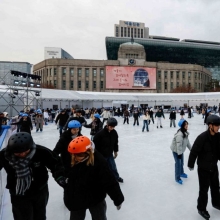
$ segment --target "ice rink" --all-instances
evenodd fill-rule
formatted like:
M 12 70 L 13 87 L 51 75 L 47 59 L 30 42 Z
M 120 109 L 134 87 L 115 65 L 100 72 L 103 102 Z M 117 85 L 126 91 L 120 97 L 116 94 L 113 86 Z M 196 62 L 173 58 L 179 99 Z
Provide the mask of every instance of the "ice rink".
M 133 126 L 133 118 L 130 118 L 130 124 L 123 124 L 123 118 L 115 117 L 118 121 L 118 125 L 116 129 L 119 135 L 119 154 L 116 160 L 117 167 L 120 175 L 124 180 L 124 183 L 120 184 L 122 190 L 125 197 L 121 210 L 118 211 L 109 197 L 106 198 L 107 204 L 107 218 L 110 220 L 149 220 L 199 220 L 204 219 L 197 213 L 198 180 L 196 166 L 193 172 L 188 170 L 187 165 L 189 152 L 186 148 L 185 157 L 185 171 L 188 175 L 188 179 L 183 179 L 183 185 L 176 184 L 174 176 L 174 160 L 170 147 L 173 136 L 178 128 L 170 128 L 169 114 L 165 114 L 166 119 L 162 121 L 164 127 L 156 129 L 156 124 L 150 124 L 149 132 L 142 132 L 142 128 L 143 122 L 141 117 L 139 126 Z M 47 208 L 47 220 L 69 220 L 69 212 L 66 208 L 63 202 L 63 190 L 53 179 L 50 174 L 49 186 L 50 194 L 49 202 Z M 44 129 L 42 133 L 36 133 L 34 128 L 32 134 L 35 142 L 51 149 L 54 148 L 59 138 L 59 133 L 55 124 L 49 123 Z M 194 113 L 194 117 L 190 119 L 185 118 L 189 123 L 189 139 L 192 145 L 197 136 L 206 129 L 201 116 Z M 6 190 L 4 201 L 3 216 L 2 220 L 13 220 L 9 195 Z M 207 209 L 209 211 L 212 220 L 220 220 L 220 212 L 212 207 L 209 193 L 209 201 Z M 90 129 L 82 128 L 82 134 L 90 137 Z M 90 213 L 87 212 L 86 220 L 91 219 Z M 181 117 L 178 113 L 176 123 L 176 125 Z

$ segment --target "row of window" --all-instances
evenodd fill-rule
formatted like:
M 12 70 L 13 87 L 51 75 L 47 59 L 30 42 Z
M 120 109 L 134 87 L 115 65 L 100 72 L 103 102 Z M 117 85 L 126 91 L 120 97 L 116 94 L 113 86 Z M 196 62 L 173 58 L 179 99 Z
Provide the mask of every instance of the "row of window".
M 194 86 L 195 89 L 202 89 L 202 83 L 195 83 Z M 168 90 L 168 83 L 166 82 L 164 82 L 164 90 Z M 170 82 L 170 88 L 169 88 L 170 90 L 174 89 L 174 83 L 172 82 Z M 158 90 L 161 90 L 161 82 L 158 82 L 157 85 Z M 176 87 L 179 87 L 180 86 L 180 83 L 178 82 L 176 82 Z M 181 84 L 182 86 L 186 86 L 184 82 L 182 83 Z M 191 83 L 186 84 L 190 87 L 191 87 Z
M 121 28 L 121 37 L 131 37 L 133 36 L 135 38 L 141 38 L 145 37 L 143 36 L 144 32 L 143 34 L 143 29 L 138 28 L 122 27 Z M 119 37 L 119 28 L 120 27 L 116 26 L 116 37 Z
M 193 76 L 193 74 L 190 72 L 186 73 L 185 71 L 180 72 L 180 71 L 173 72 L 175 71 L 170 71 L 170 78 L 173 79 L 175 75 L 177 80 L 178 79 L 179 79 L 182 73 L 182 79 L 185 79 L 187 75 L 188 79 L 191 79 Z M 194 78 L 197 79 L 198 76 L 198 79 L 203 79 L 203 74 L 199 72 L 197 73 L 196 71 L 194 74 Z M 169 75 L 168 71 L 164 71 L 164 78 L 167 79 L 168 77 L 168 73 Z M 156 72 L 158 73 L 157 76 L 158 74 L 158 79 L 161 79 L 161 71 Z M 204 74 L 204 79 L 207 80 L 208 78 L 209 77 Z
M 77 84 L 77 88 L 74 88 L 74 81 L 71 80 L 70 83 L 70 89 L 81 89 L 82 87 L 80 79 Z M 64 79 L 62 82 L 62 89 L 66 89 L 66 82 Z M 89 89 L 89 81 L 85 81 L 85 89 Z M 103 89 L 104 87 L 104 82 L 102 81 L 100 81 L 100 89 Z M 93 89 L 96 89 L 97 85 L 97 82 L 95 81 L 93 81 Z M 53 82 L 53 85 L 56 89 L 57 85 L 57 81 L 55 79 Z M 47 85 L 52 85 L 52 80 L 48 81 L 47 80 Z

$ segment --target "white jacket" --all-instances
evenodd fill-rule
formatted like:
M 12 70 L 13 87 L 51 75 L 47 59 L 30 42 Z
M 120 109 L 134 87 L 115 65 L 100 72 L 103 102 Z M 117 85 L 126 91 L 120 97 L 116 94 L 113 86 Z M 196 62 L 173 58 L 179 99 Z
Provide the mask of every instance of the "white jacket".
M 183 135 L 181 131 L 178 131 L 174 136 L 172 143 L 170 147 L 172 151 L 177 153 L 179 155 L 183 154 L 185 151 L 187 146 L 190 151 L 191 149 L 191 145 L 188 138 L 189 134 L 190 133 L 186 132 L 186 136 L 187 137 L 183 138 Z
M 149 114 L 147 115 L 143 115 L 143 118 L 142 116 L 143 120 L 150 120 L 150 115 Z
M 48 112 L 44 112 L 44 118 L 47 118 L 48 120 L 49 116 Z
M 103 118 L 110 118 L 111 117 L 110 112 L 105 110 L 101 115 Z

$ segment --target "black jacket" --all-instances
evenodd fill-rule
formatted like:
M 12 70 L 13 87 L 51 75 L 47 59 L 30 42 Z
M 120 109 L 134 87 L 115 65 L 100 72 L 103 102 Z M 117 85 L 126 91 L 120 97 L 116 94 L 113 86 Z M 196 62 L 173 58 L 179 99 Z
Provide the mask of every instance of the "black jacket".
M 133 113 L 133 115 L 134 119 L 138 119 L 139 115 L 139 112 L 135 112 L 137 113 Z
M 35 195 L 43 188 L 47 185 L 48 177 L 48 173 L 47 169 L 50 169 L 55 180 L 62 176 L 64 176 L 64 169 L 61 162 L 60 158 L 49 149 L 45 147 L 38 145 L 36 145 L 36 151 L 33 157 L 30 162 L 29 166 L 31 170 L 32 180 L 30 188 L 26 191 L 24 196 L 28 196 Z M 9 163 L 9 162 L 4 155 L 9 154 L 11 153 L 6 150 L 8 148 L 4 148 L 0 153 L 0 171 L 3 167 L 4 168 L 7 174 L 7 183 L 6 188 L 10 190 L 10 193 L 14 195 L 16 192 L 16 181 L 17 183 L 16 173 L 14 169 Z
M 32 123 L 30 117 L 27 117 L 27 120 L 24 121 L 22 117 L 18 122 L 11 123 L 11 125 L 20 125 L 20 132 L 26 132 L 31 133 L 31 131 L 33 128 Z
M 69 129 L 63 133 L 57 143 L 54 149 L 53 148 L 53 152 L 57 154 L 57 155 L 61 155 L 61 158 L 65 169 L 65 173 L 69 173 L 68 172 L 71 167 L 71 157 L 69 152 L 68 151 L 68 147 L 69 143 L 73 140 L 72 138 L 72 134 L 70 129 Z M 82 136 L 82 135 L 79 131 L 78 136 Z
M 170 115 L 169 119 L 172 120 L 176 120 L 176 112 L 171 111 L 173 112 L 170 113 Z
M 192 147 L 189 157 L 188 163 L 188 167 L 193 168 L 196 160 L 197 158 L 197 163 L 199 168 L 203 168 L 202 169 L 211 171 L 217 167 L 217 163 L 219 158 L 220 158 L 220 133 L 215 134 L 213 138 L 213 135 L 212 137 L 209 130 L 207 130 L 199 135 L 196 139 Z
M 103 128 L 103 123 L 99 120 L 101 119 L 95 119 L 98 121 L 94 121 L 87 125 L 84 125 L 84 127 L 88 128 L 92 128 L 91 129 L 90 135 L 94 135 Z
M 55 123 L 57 123 L 59 119 L 59 125 L 61 126 L 65 126 L 66 123 L 69 117 L 67 113 L 64 114 L 60 113 L 57 117 L 55 121 Z
M 124 197 L 122 193 L 119 185 L 108 167 L 108 165 L 104 158 L 95 150 L 94 157 L 94 166 L 91 165 L 89 166 L 86 165 L 86 161 L 79 163 L 72 167 L 68 175 L 68 183 L 64 190 L 64 202 L 67 208 L 71 211 L 86 209 L 95 205 L 101 202 L 105 199 L 107 193 L 113 201 L 115 206 L 119 206 L 124 201 Z
M 113 151 L 116 152 L 118 152 L 118 135 L 116 131 L 117 130 L 112 130 L 110 133 L 105 125 L 105 127 L 95 135 L 93 141 L 95 145 L 95 149 L 99 151 L 104 157 L 108 157 L 112 155 Z
M 73 120 L 75 120 L 81 123 L 81 125 L 83 125 L 87 124 L 87 122 L 84 117 L 80 117 L 82 116 L 78 117 L 69 117 L 69 118 L 66 123 L 63 129 L 63 130 L 67 130 L 68 126 L 68 123 Z M 80 130 L 81 132 L 81 127 Z

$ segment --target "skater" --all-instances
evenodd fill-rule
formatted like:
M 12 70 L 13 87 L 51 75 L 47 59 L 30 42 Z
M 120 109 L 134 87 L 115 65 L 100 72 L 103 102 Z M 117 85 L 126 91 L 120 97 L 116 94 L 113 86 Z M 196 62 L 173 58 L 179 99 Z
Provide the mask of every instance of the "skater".
M 156 118 L 157 116 L 157 129 L 160 123 L 160 128 L 164 128 L 162 127 L 162 123 L 161 118 L 163 117 L 165 119 L 164 113 L 163 113 L 161 108 L 156 112 L 155 117 Z
M 197 202 L 197 208 L 200 215 L 206 219 L 211 217 L 206 209 L 208 201 L 208 192 L 210 187 L 212 205 L 215 209 L 220 210 L 220 204 L 219 181 L 219 175 L 218 168 L 217 164 L 220 157 L 220 152 L 219 148 L 220 144 L 220 136 L 219 132 L 220 122 L 220 117 L 216 115 L 211 115 L 207 117 L 208 130 L 200 134 L 196 139 L 193 145 L 189 156 L 188 165 L 189 169 L 193 171 L 195 162 L 197 160 L 198 169 L 199 189 L 199 196 Z
M 128 125 L 129 123 L 129 113 L 128 109 L 126 109 L 123 114 L 124 114 L 124 120 L 123 124 L 125 124 L 126 121 Z
M 189 107 L 187 108 L 188 114 L 188 118 L 191 118 L 191 108 Z
M 115 160 L 117 158 L 118 154 L 118 134 L 115 128 L 117 125 L 117 120 L 114 118 L 110 118 L 109 120 L 108 118 L 107 124 L 104 128 L 95 135 L 93 141 L 97 150 L 98 151 L 103 155 L 106 160 L 108 164 L 110 169 L 118 182 L 123 182 L 123 180 L 119 175 L 116 165 Z M 114 157 L 113 155 L 114 152 Z
M 105 121 L 107 121 L 110 117 L 110 112 L 106 109 L 104 109 L 103 113 L 102 111 L 101 117 L 103 117 L 103 122 L 102 122 L 104 126 Z
M 206 125 L 206 131 L 208 128 L 207 119 L 210 114 L 211 116 L 211 110 L 209 109 L 207 109 L 204 120 L 204 125 Z
M 191 149 L 191 145 L 188 138 L 189 135 L 188 130 L 188 123 L 185 119 L 179 121 L 178 125 L 180 128 L 174 136 L 172 143 L 170 148 L 171 148 L 175 162 L 175 181 L 180 184 L 184 183 L 183 182 L 181 178 L 187 178 L 187 174 L 184 173 L 184 167 L 183 169 L 184 163 L 184 155 L 183 155 L 186 149 L 186 146 L 190 151 Z
M 135 126 L 136 125 L 136 121 L 137 122 L 137 126 L 139 126 L 139 114 L 138 110 L 135 110 L 133 114 L 134 120 L 133 126 Z
M 67 174 L 68 173 L 70 168 L 71 168 L 70 163 L 71 165 L 71 159 L 70 155 L 67 150 L 70 142 L 71 141 L 77 137 L 82 136 L 79 129 L 81 126 L 81 125 L 78 121 L 74 120 L 73 120 L 68 123 L 68 130 L 67 130 L 64 132 L 63 132 L 54 149 L 52 151 L 58 155 L 60 155 L 65 169 L 65 173 Z
M 86 125 L 83 126 L 86 128 L 91 128 L 91 133 L 90 131 L 91 139 L 93 142 L 93 139 L 96 133 L 98 133 L 101 129 L 102 131 L 103 125 L 103 124 L 100 119 L 100 115 L 97 113 L 95 114 L 94 115 L 94 119 L 90 124 Z
M 151 120 L 152 120 L 152 121 L 154 125 L 154 112 L 152 107 L 149 112 Z M 150 120 L 149 123 L 150 125 Z
M 150 115 L 148 109 L 143 116 L 143 126 L 142 131 L 143 133 L 146 125 L 146 129 L 148 133 L 149 131 L 149 124 L 148 124 L 150 119 Z
M 71 157 L 71 161 L 70 165 L 71 167 L 70 171 L 67 176 L 68 180 L 67 186 L 65 187 L 64 194 L 64 202 L 66 206 L 70 212 L 70 220 L 84 220 L 86 215 L 86 210 L 89 209 L 92 219 L 97 220 L 107 220 L 106 213 L 107 207 L 105 199 L 107 193 L 114 203 L 118 211 L 121 208 L 124 198 L 119 185 L 112 174 L 108 167 L 108 164 L 100 154 L 100 153 L 96 151 L 94 152 L 91 145 L 92 144 L 88 137 L 82 136 L 71 141 L 68 147 L 68 151 Z
M 43 112 L 38 111 L 37 115 L 35 117 L 36 133 L 37 132 L 39 131 L 39 128 L 42 133 L 43 129 L 44 119 L 42 113 Z
M 14 220 L 46 220 L 46 208 L 49 196 L 48 187 L 48 169 L 52 172 L 53 178 L 57 181 L 59 185 L 63 186 L 65 185 L 63 167 L 60 158 L 47 148 L 39 145 L 35 145 L 30 134 L 26 132 L 21 132 L 14 134 L 9 138 L 8 145 L 4 149 L 0 151 L 0 171 L 3 167 L 7 174 L 7 187 L 11 196 L 12 212 L 13 212 Z
M 48 121 L 49 123 L 49 115 L 47 110 L 46 109 L 43 113 L 45 124 L 46 126 Z
M 59 131 L 61 137 L 63 130 L 63 129 L 66 124 L 66 121 L 67 123 L 69 117 L 65 110 L 61 110 L 61 111 L 56 118 L 55 123 L 56 125 L 59 120 Z
M 176 114 L 175 110 L 172 110 L 170 114 L 170 118 L 169 116 L 170 122 L 170 127 L 172 127 L 172 123 L 175 128 L 176 126 L 175 122 L 176 118 Z
M 182 120 L 185 114 L 184 109 L 182 107 L 180 113 L 181 118 Z

